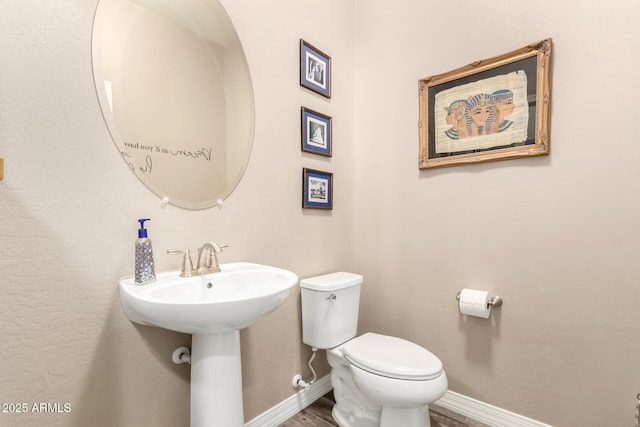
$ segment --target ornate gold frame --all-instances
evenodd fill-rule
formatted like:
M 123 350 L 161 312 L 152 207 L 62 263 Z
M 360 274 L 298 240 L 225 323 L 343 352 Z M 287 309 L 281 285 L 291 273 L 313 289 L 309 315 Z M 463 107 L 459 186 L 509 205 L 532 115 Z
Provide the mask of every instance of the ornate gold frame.
M 549 138 L 551 91 L 550 87 L 552 40 L 549 38 L 509 53 L 492 58 L 478 61 L 452 71 L 419 80 L 419 168 L 423 169 L 534 156 L 549 154 L 550 144 Z M 482 82 L 484 76 L 500 76 L 503 70 L 517 69 L 522 63 L 533 63 L 535 57 L 535 65 L 530 66 L 536 70 L 535 87 L 535 94 L 527 92 L 528 111 L 535 111 L 535 117 L 527 116 L 529 130 L 534 130 L 535 135 L 527 134 L 525 142 L 491 146 L 491 139 L 496 135 L 486 134 L 475 139 L 480 140 L 484 138 L 485 144 L 489 144 L 490 148 L 458 150 L 460 151 L 436 152 L 435 120 L 434 113 L 436 94 L 443 92 L 443 88 L 455 88 L 463 85 L 459 82 Z M 530 82 L 528 87 L 532 88 L 535 82 Z M 457 140 L 457 132 L 455 137 L 449 137 Z M 485 125 L 485 132 L 489 129 Z

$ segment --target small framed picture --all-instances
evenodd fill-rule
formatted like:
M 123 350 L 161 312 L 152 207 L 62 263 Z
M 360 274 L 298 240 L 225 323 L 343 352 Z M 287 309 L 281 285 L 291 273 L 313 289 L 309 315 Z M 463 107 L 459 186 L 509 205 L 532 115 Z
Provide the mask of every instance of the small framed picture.
M 301 147 L 302 151 L 309 152 L 330 157 L 332 156 L 332 127 L 331 129 L 332 118 L 328 116 L 306 108 L 302 106 L 301 111 Z
M 326 172 L 305 168 L 303 168 L 303 201 L 302 208 L 323 209 L 333 210 L 333 174 Z
M 331 58 L 313 46 L 301 39 L 300 42 L 300 85 L 320 94 L 331 99 Z

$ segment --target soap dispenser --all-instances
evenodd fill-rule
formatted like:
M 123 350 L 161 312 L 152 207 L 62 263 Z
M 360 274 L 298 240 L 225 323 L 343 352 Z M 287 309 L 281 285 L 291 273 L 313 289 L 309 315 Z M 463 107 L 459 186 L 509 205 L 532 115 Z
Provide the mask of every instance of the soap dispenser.
M 138 231 L 138 238 L 135 243 L 135 281 L 136 285 L 144 285 L 155 281 L 156 279 L 155 275 L 153 253 L 151 240 L 148 237 L 148 231 L 144 227 L 144 222 L 151 220 L 148 218 L 144 219 L 139 219 L 140 227 Z

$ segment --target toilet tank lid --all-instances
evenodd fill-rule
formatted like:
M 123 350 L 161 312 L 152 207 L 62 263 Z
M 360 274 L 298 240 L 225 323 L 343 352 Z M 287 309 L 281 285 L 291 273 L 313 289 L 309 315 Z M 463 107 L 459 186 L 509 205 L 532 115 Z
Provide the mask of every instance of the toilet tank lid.
M 359 274 L 346 272 L 337 272 L 318 276 L 300 280 L 300 287 L 304 289 L 308 289 L 320 291 L 333 291 L 359 285 L 363 282 L 363 276 Z

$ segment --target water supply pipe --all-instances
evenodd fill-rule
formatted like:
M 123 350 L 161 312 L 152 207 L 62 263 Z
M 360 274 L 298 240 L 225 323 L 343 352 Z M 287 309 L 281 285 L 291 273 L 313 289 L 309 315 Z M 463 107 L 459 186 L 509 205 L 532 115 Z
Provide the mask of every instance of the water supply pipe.
M 312 384 L 317 380 L 317 375 L 315 370 L 312 365 L 313 362 L 317 354 L 318 348 L 312 347 L 312 354 L 307 364 L 313 375 L 313 378 L 307 382 L 303 380 L 302 376 L 298 374 L 294 376 L 292 383 L 296 388 L 303 388 L 306 390 L 308 390 Z
M 176 364 L 182 364 L 186 363 L 190 365 L 191 363 L 191 352 L 189 348 L 185 346 L 181 346 L 174 351 L 172 355 L 172 361 Z

